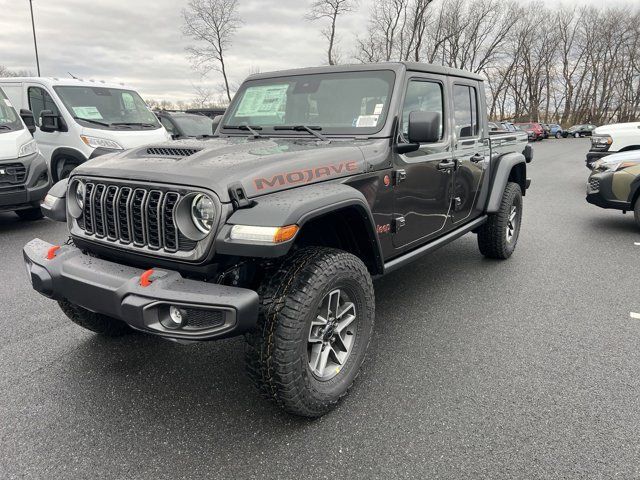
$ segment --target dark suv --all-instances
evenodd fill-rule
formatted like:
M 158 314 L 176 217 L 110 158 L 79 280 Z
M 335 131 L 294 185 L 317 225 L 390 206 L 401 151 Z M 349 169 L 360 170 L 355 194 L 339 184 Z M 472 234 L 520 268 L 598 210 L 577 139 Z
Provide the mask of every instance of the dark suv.
M 187 344 L 245 334 L 247 371 L 260 392 L 294 414 L 318 417 L 334 407 L 356 378 L 373 333 L 375 302 L 372 279 L 387 274 L 468 233 L 476 234 L 481 255 L 502 260 L 512 256 L 520 233 L 524 197 L 529 184 L 525 171 L 533 153 L 523 133 L 488 132 L 483 77 L 467 72 L 418 63 L 387 63 L 350 66 L 335 66 L 253 75 L 243 83 L 218 128 L 219 139 L 173 141 L 100 157 L 78 167 L 69 180 L 54 185 L 46 215 L 68 223 L 72 242 L 59 247 L 37 239 L 24 246 L 24 258 L 34 289 L 57 301 L 64 313 L 76 324 L 105 336 L 115 336 L 136 330 Z

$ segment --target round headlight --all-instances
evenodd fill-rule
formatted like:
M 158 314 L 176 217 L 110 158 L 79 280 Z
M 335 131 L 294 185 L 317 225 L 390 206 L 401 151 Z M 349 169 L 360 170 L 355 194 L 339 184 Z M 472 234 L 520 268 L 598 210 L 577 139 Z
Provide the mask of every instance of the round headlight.
M 85 187 L 84 183 L 79 181 L 76 185 L 75 192 L 75 198 L 77 203 L 81 210 L 84 206 L 85 189 Z
M 215 218 L 215 205 L 212 199 L 206 195 L 200 194 L 195 196 L 192 202 L 191 209 L 192 218 L 195 225 L 202 233 L 208 234 L 211 230 L 213 226 Z

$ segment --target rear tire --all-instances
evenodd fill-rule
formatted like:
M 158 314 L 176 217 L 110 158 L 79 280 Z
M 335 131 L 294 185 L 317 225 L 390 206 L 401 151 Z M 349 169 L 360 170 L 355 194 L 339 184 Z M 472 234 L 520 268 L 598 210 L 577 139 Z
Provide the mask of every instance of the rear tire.
M 64 300 L 58 302 L 60 307 L 69 319 L 81 327 L 104 337 L 118 337 L 134 332 L 126 323 L 102 314 L 92 312 L 84 308 Z
M 37 208 L 31 208 L 23 210 L 19 210 L 15 211 L 15 212 L 21 220 L 30 221 L 39 220 L 44 216 L 40 208 L 36 207 Z
M 368 270 L 359 258 L 341 250 L 319 247 L 303 248 L 285 259 L 269 274 L 259 289 L 260 299 L 260 312 L 256 329 L 247 334 L 246 363 L 249 376 L 261 393 L 292 414 L 308 417 L 318 417 L 330 411 L 347 392 L 357 376 L 372 335 L 375 307 L 373 286 Z
M 520 186 L 516 183 L 510 181 L 506 186 L 503 194 L 500 207 L 498 212 L 490 214 L 487 222 L 482 225 L 478 231 L 478 244 L 480 252 L 486 257 L 497 259 L 506 259 L 510 257 L 515 249 L 519 235 L 522 217 L 522 194 Z

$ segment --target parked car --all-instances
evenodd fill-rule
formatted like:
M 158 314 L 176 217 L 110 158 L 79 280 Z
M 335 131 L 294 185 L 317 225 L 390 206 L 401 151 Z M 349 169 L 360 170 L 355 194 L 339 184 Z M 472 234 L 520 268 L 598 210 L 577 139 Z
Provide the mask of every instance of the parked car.
M 502 130 L 502 126 L 494 122 L 488 122 L 488 124 L 489 130 L 493 132 Z
M 636 150 L 640 150 L 640 122 L 614 124 L 597 127 L 593 132 L 591 140 L 591 150 L 587 153 L 586 164 L 590 169 L 595 161 L 606 156 L 620 152 Z
M 13 211 L 21 218 L 27 220 L 34 220 L 42 217 L 40 202 L 45 196 L 50 186 L 50 178 L 46 162 L 40 153 L 36 142 L 33 138 L 31 132 L 25 124 L 2 89 L 0 87 L 0 211 Z
M 577 138 L 581 137 L 590 136 L 592 135 L 593 130 L 595 130 L 596 126 L 592 124 L 583 124 L 579 125 L 575 125 L 571 127 L 567 130 L 563 132 L 563 137 L 569 137 L 569 136 Z
M 103 154 L 170 139 L 169 135 L 135 90 L 120 85 L 74 79 L 65 79 L 38 77 L 0 78 L 0 85 L 16 109 L 32 111 L 36 124 L 34 136 L 43 155 L 50 164 L 50 170 L 54 181 L 67 177 L 74 168 L 89 159 Z
M 515 125 L 511 122 L 501 122 L 500 125 L 503 130 L 511 132 L 519 131 L 521 129 Z
M 545 124 L 540 124 L 543 130 L 543 138 L 545 139 L 549 138 L 550 134 L 550 129 L 549 125 Z
M 560 124 L 549 124 L 550 130 L 550 135 L 558 139 L 563 137 L 563 130 Z
M 640 228 L 640 151 L 627 151 L 620 153 L 616 153 L 595 161 L 592 172 L 587 182 L 587 201 L 602 208 L 622 210 L 624 212 L 633 210 L 636 223 Z
M 173 139 L 196 138 L 203 138 L 212 137 L 215 132 L 217 125 L 211 118 L 203 115 L 193 114 L 182 112 L 164 110 L 155 112 L 157 117 Z
M 522 130 L 528 132 L 529 141 L 538 141 L 544 139 L 544 131 L 541 125 L 538 123 L 532 122 L 534 123 L 516 123 L 515 125 L 519 127 Z
M 105 336 L 117 336 L 135 330 L 186 343 L 247 334 L 246 358 L 249 375 L 258 389 L 291 413 L 314 418 L 330 411 L 346 393 L 357 375 L 373 333 L 375 306 L 372 277 L 387 274 L 471 231 L 476 233 L 481 255 L 504 260 L 514 253 L 521 228 L 523 199 L 529 185 L 526 172 L 533 153 L 524 135 L 489 135 L 486 112 L 472 106 L 484 106 L 484 77 L 464 71 L 417 63 L 386 63 L 322 67 L 252 75 L 241 85 L 217 130 L 221 138 L 167 142 L 97 158 L 77 168 L 70 178 L 53 186 L 48 216 L 68 223 L 73 241 L 60 247 L 37 239 L 24 246 L 24 257 L 33 288 L 56 301 L 74 323 Z

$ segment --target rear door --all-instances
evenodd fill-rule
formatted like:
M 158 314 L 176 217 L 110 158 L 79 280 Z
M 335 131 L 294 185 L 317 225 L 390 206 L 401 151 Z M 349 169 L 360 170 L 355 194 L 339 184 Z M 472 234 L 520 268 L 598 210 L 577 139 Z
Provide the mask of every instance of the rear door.
M 452 190 L 452 215 L 453 225 L 469 220 L 476 206 L 484 177 L 489 164 L 489 145 L 488 134 L 483 133 L 483 123 L 480 116 L 484 104 L 481 100 L 478 82 L 472 80 L 452 79 L 452 107 L 454 114 L 454 139 L 453 154 L 458 166 L 455 172 Z
M 452 183 L 453 173 L 452 169 L 440 169 L 439 164 L 451 163 L 452 155 L 450 137 L 450 124 L 446 121 L 450 116 L 446 100 L 446 77 L 436 75 L 418 73 L 408 75 L 399 128 L 401 140 L 407 141 L 409 113 L 413 111 L 426 111 L 439 113 L 441 119 L 440 138 L 438 142 L 420 145 L 418 151 L 395 155 L 396 175 L 394 189 L 394 209 L 395 213 L 393 243 L 395 248 L 417 245 L 444 232 L 446 228 L 450 204 L 450 187 Z

